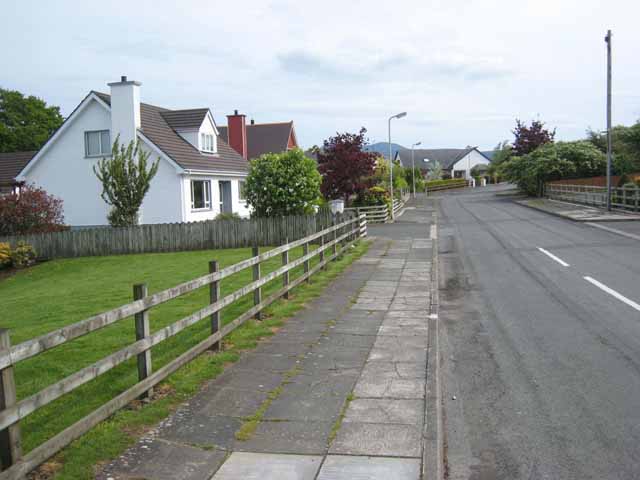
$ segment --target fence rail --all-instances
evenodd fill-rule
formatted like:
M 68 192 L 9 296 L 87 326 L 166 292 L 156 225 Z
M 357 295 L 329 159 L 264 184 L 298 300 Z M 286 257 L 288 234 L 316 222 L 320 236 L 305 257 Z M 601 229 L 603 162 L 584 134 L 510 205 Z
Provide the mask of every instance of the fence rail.
M 343 209 L 349 213 L 354 213 L 359 216 L 361 214 L 365 214 L 367 223 L 388 223 L 391 219 L 391 215 L 390 208 L 385 205 L 373 205 L 375 206 L 353 207 Z M 400 199 L 394 199 L 393 204 L 394 217 L 404 206 L 410 195 L 403 192 Z
M 130 303 L 14 346 L 10 345 L 8 329 L 0 329 L 0 440 L 2 468 L 0 480 L 15 480 L 20 479 L 81 435 L 135 399 L 150 395 L 155 385 L 208 349 L 217 349 L 225 336 L 252 317 L 258 318 L 262 309 L 281 297 L 288 298 L 288 292 L 312 276 L 361 237 L 366 236 L 366 214 L 361 214 L 320 231 L 262 253 L 255 247 L 251 258 L 220 270 L 216 261 L 210 262 L 209 274 L 148 296 L 145 284 L 134 285 L 134 301 Z M 91 333 L 133 315 L 135 319 L 135 342 L 20 401 L 16 399 L 14 375 L 14 365 L 81 336 Z M 33 412 L 134 357 L 138 360 L 138 383 L 23 456 L 21 451 L 20 420 Z M 206 286 L 210 287 L 210 304 L 203 308 L 153 333 L 149 330 L 149 313 L 151 308 Z M 152 370 L 151 348 L 206 318 L 210 320 L 211 335 L 157 371 Z M 224 326 L 220 324 L 219 311 L 253 291 L 254 306 Z M 253 268 L 253 281 L 220 299 L 220 282 L 225 278 L 247 268 Z M 278 256 L 282 257 L 282 266 L 267 275 L 261 275 L 260 263 Z M 261 287 L 279 277 L 283 279 L 283 288 L 263 299 Z M 289 253 L 292 249 L 303 246 L 303 256 L 289 262 Z M 304 273 L 290 282 L 289 276 L 291 270 L 302 265 Z M 316 255 L 320 261 L 311 269 L 310 262 Z M 319 243 L 318 248 L 310 250 L 309 246 L 311 242 Z
M 606 208 L 607 204 L 607 191 L 606 187 L 582 185 L 560 184 L 545 184 L 545 196 L 551 199 L 596 206 L 597 207 Z M 640 211 L 640 187 L 628 186 L 630 187 L 616 187 L 611 189 L 611 205 L 613 209 L 624 211 Z
M 445 184 L 434 186 L 427 186 L 427 193 L 444 190 L 461 188 L 465 188 L 469 185 L 467 180 L 462 179 L 458 181 Z
M 224 248 L 245 248 L 243 247 L 278 245 L 307 236 L 331 225 L 333 220 L 330 211 L 322 211 L 315 215 L 308 215 L 249 219 L 213 220 L 199 222 L 164 224 L 153 224 L 119 228 L 101 227 L 40 234 L 0 237 L 0 242 L 7 242 L 14 246 L 18 241 L 23 241 L 33 246 L 39 257 L 45 259 L 139 253 L 145 253 Z

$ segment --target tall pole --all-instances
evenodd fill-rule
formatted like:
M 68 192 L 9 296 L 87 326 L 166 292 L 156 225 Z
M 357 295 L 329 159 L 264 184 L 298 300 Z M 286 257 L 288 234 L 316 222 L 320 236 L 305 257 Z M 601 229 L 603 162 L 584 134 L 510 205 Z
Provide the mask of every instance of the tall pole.
M 612 155 L 612 134 L 611 130 L 612 114 L 612 50 L 612 33 L 609 29 L 605 38 L 605 42 L 607 43 L 607 171 L 606 175 L 607 179 L 607 210 L 611 212 L 611 177 Z
M 390 174 L 390 185 L 391 207 L 391 220 L 394 221 L 394 214 L 393 203 L 394 199 L 393 184 L 393 161 L 392 157 L 391 136 L 391 120 L 395 117 L 390 117 L 388 120 L 388 142 L 389 152 Z
M 414 149 L 415 145 L 416 144 L 412 145 L 412 184 L 413 196 L 414 200 L 416 196 L 415 181 L 415 170 L 414 153 Z

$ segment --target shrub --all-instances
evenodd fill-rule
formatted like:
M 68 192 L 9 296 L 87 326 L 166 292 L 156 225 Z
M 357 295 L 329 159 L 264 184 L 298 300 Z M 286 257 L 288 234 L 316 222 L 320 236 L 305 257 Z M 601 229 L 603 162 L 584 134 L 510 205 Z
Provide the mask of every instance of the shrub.
M 4 268 L 10 266 L 12 261 L 11 258 L 11 253 L 10 244 L 2 242 L 0 245 L 0 268 Z
M 566 142 L 548 143 L 538 148 L 528 155 L 512 158 L 501 165 L 500 169 L 507 180 L 517 184 L 520 189 L 531 196 L 542 196 L 544 183 L 553 180 L 595 176 L 604 174 L 606 166 L 606 156 L 591 143 L 584 141 L 576 141 L 574 142 Z
M 65 229 L 62 200 L 49 194 L 44 190 L 33 185 L 28 185 L 21 188 L 19 192 L 0 196 L 0 235 L 16 235 L 60 231 Z
M 31 265 L 35 263 L 36 257 L 36 253 L 32 246 L 20 240 L 16 246 L 11 253 L 11 257 L 12 265 L 16 268 L 23 268 Z
M 375 186 L 366 190 L 358 196 L 355 202 L 355 206 L 368 206 L 385 205 L 390 206 L 391 202 L 390 195 L 384 187 L 379 186 Z
M 222 213 L 221 211 L 215 218 L 215 220 L 237 220 L 241 219 L 240 215 L 237 213 L 233 212 L 228 212 Z
M 313 160 L 306 157 L 300 149 L 294 149 L 278 154 L 270 153 L 261 156 L 251 161 L 249 171 L 245 185 L 246 202 L 253 208 L 252 214 L 261 217 L 312 214 L 319 202 L 321 177 Z

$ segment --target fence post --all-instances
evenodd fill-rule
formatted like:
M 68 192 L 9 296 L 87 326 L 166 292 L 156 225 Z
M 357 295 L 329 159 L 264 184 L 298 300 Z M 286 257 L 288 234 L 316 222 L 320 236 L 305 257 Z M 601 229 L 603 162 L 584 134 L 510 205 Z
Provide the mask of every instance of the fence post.
M 135 326 L 136 340 L 142 340 L 150 335 L 149 314 L 147 309 L 135 314 Z M 141 381 L 148 377 L 152 372 L 151 350 L 147 349 L 137 355 L 138 379 Z M 144 298 L 148 295 L 147 284 L 135 284 L 133 287 L 133 294 L 134 300 L 139 300 Z M 151 388 L 142 394 L 140 398 L 150 398 L 153 393 L 153 388 Z
M 255 281 L 259 280 L 261 276 L 261 271 L 260 264 L 258 261 L 253 267 L 253 280 Z M 260 304 L 262 300 L 261 286 L 254 291 L 254 306 Z M 255 257 L 259 255 L 259 246 L 254 246 L 252 250 L 252 256 Z M 261 320 L 262 316 L 260 311 L 255 314 L 254 318 L 257 320 Z
M 308 275 L 310 270 L 310 261 L 308 258 L 306 261 L 305 259 L 303 266 L 305 275 Z M 303 245 L 303 256 L 306 256 L 309 252 L 309 242 L 305 242 Z M 308 283 L 310 283 L 310 276 L 307 276 L 306 281 Z
M 320 242 L 319 247 L 320 251 L 319 256 L 319 260 L 321 264 L 324 262 L 325 257 L 325 253 L 324 248 L 325 240 L 324 235 L 320 235 Z M 326 269 L 326 265 L 322 265 L 321 269 L 324 270 Z
M 220 297 L 220 280 L 215 281 L 210 283 L 209 289 L 210 297 L 210 304 L 216 303 Z M 211 332 L 212 335 L 218 332 L 220 328 L 220 312 L 219 310 L 211 314 L 210 318 Z M 209 273 L 214 273 L 218 272 L 219 268 L 218 262 L 214 260 L 209 262 Z M 210 346 L 210 350 L 216 352 L 221 351 L 221 342 L 219 341 Z
M 2 470 L 8 469 L 12 465 L 16 463 L 22 457 L 21 436 L 19 423 L 15 423 L 4 430 L 0 432 L 0 458 Z M 4 410 L 13 406 L 16 402 L 16 393 L 14 377 L 13 365 L 10 365 L 0 371 L 1 378 L 0 385 L 0 411 Z M 0 352 L 7 354 L 10 350 L 10 341 L 9 330 L 4 328 L 0 330 Z
M 338 249 L 338 242 L 335 240 L 338 240 L 338 230 L 336 227 L 336 221 L 334 216 L 333 223 L 333 260 L 334 262 L 338 261 L 338 255 L 337 257 Z
M 289 250 L 287 250 L 282 253 L 282 265 L 285 266 L 289 263 Z M 287 288 L 289 284 L 289 277 L 290 279 L 289 271 L 287 271 L 283 273 L 283 288 Z M 288 289 L 283 293 L 283 298 L 287 300 L 289 299 L 289 291 Z

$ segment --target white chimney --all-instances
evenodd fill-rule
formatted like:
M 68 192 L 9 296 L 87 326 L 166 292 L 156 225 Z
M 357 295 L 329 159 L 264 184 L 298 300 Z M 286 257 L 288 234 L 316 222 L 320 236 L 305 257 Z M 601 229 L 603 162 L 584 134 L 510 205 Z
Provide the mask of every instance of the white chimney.
M 120 82 L 113 82 L 108 84 L 111 91 L 111 127 L 112 143 L 119 134 L 119 141 L 121 145 L 127 145 L 132 141 L 137 141 L 137 131 L 141 126 L 140 103 L 140 89 L 141 83 L 136 81 L 129 81 L 126 76 L 122 76 Z

